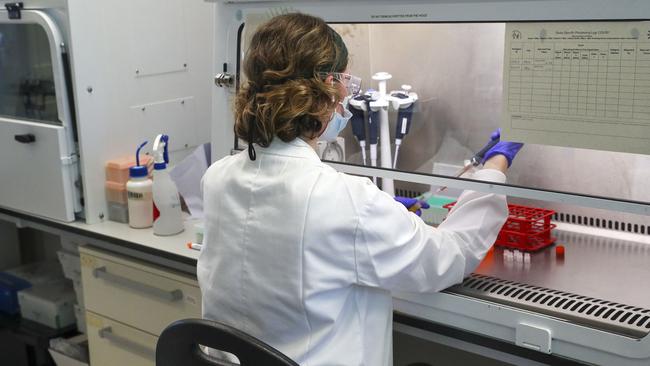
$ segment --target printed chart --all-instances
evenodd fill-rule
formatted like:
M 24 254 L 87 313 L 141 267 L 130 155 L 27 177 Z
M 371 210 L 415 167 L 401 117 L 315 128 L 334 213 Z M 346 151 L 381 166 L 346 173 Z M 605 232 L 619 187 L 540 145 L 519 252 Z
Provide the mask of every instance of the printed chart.
M 650 25 L 646 22 L 594 22 L 564 23 L 516 23 L 507 25 L 504 70 L 504 116 L 502 126 L 504 136 L 510 139 L 535 143 L 650 154 Z

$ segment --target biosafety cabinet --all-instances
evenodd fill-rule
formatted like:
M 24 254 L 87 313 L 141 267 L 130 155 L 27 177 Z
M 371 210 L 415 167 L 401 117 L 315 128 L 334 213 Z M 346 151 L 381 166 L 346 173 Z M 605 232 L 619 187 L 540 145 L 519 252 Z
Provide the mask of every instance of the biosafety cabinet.
M 107 160 L 135 154 L 136 145 L 161 133 L 170 135 L 171 149 L 178 159 L 199 144 L 209 142 L 211 75 L 210 61 L 212 38 L 212 5 L 201 1 L 187 2 L 180 0 L 121 2 L 64 0 L 0 1 L 0 195 L 0 206 L 28 214 L 66 222 L 82 219 L 91 224 L 107 219 L 104 166 Z
M 349 101 L 349 109 L 359 117 L 360 129 L 352 124 L 342 133 L 335 153 L 327 155 L 328 163 L 339 171 L 369 177 L 388 193 L 429 199 L 434 213 L 426 219 L 437 225 L 461 190 L 468 189 L 507 195 L 514 223 L 519 215 L 543 218 L 527 227 L 530 241 L 544 245 L 517 248 L 496 245 L 469 279 L 440 293 L 426 295 L 394 293 L 395 327 L 394 357 L 396 365 L 441 364 L 448 360 L 466 364 L 567 364 L 650 365 L 650 205 L 650 111 L 650 3 L 638 1 L 486 1 L 216 1 L 212 141 L 214 160 L 245 148 L 233 135 L 232 97 L 245 76 L 240 72 L 248 41 L 257 26 L 278 14 L 297 11 L 322 17 L 343 36 L 352 58 L 347 72 L 362 78 L 361 96 Z M 501 127 L 501 139 L 526 143 L 508 171 L 508 184 L 484 183 L 456 173 L 488 141 L 491 132 Z M 502 240 L 512 239 L 507 223 Z

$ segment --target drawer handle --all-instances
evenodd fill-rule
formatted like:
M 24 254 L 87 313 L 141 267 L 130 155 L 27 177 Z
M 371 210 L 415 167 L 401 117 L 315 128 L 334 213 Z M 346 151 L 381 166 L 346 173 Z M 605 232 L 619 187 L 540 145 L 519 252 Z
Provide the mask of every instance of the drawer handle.
M 107 272 L 106 267 L 100 267 L 93 270 L 93 276 L 104 280 L 133 290 L 134 292 L 143 293 L 165 300 L 171 302 L 177 301 L 183 298 L 183 292 L 179 289 L 170 291 L 166 291 L 146 284 Z
M 31 143 L 36 141 L 35 136 L 34 134 L 31 134 L 27 133 L 29 134 L 14 135 L 14 137 L 15 141 L 26 144 Z
M 113 333 L 111 327 L 105 327 L 98 330 L 98 334 L 100 338 L 105 339 L 119 346 L 124 349 L 141 355 L 153 360 L 155 359 L 155 351 L 150 348 L 123 337 L 117 335 Z

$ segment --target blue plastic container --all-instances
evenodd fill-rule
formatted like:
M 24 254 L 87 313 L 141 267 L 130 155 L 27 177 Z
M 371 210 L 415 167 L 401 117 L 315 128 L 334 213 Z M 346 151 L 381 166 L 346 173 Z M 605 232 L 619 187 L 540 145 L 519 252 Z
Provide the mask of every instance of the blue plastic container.
M 12 315 L 19 313 L 20 311 L 17 295 L 18 291 L 32 287 L 31 283 L 23 279 L 4 272 L 0 272 L 0 312 L 6 313 Z

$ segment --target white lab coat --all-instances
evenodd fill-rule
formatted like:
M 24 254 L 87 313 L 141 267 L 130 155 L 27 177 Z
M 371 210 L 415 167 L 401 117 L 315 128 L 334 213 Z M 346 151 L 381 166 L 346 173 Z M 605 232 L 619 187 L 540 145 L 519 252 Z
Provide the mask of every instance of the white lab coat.
M 220 160 L 209 168 L 203 179 L 205 222 L 204 246 L 199 258 L 197 273 L 203 297 L 203 314 L 205 318 L 227 323 L 275 347 L 302 365 L 317 366 L 353 365 L 392 366 L 392 291 L 435 292 L 460 282 L 475 269 L 493 242 L 507 215 L 506 201 L 504 196 L 466 191 L 444 223 L 437 229 L 427 225 L 367 179 L 340 173 L 320 161 L 314 150 L 301 139 L 286 144 L 276 138 L 269 148 L 256 147 L 257 161 L 250 161 L 246 151 Z M 504 182 L 506 177 L 497 170 L 483 170 L 476 173 L 476 179 Z

